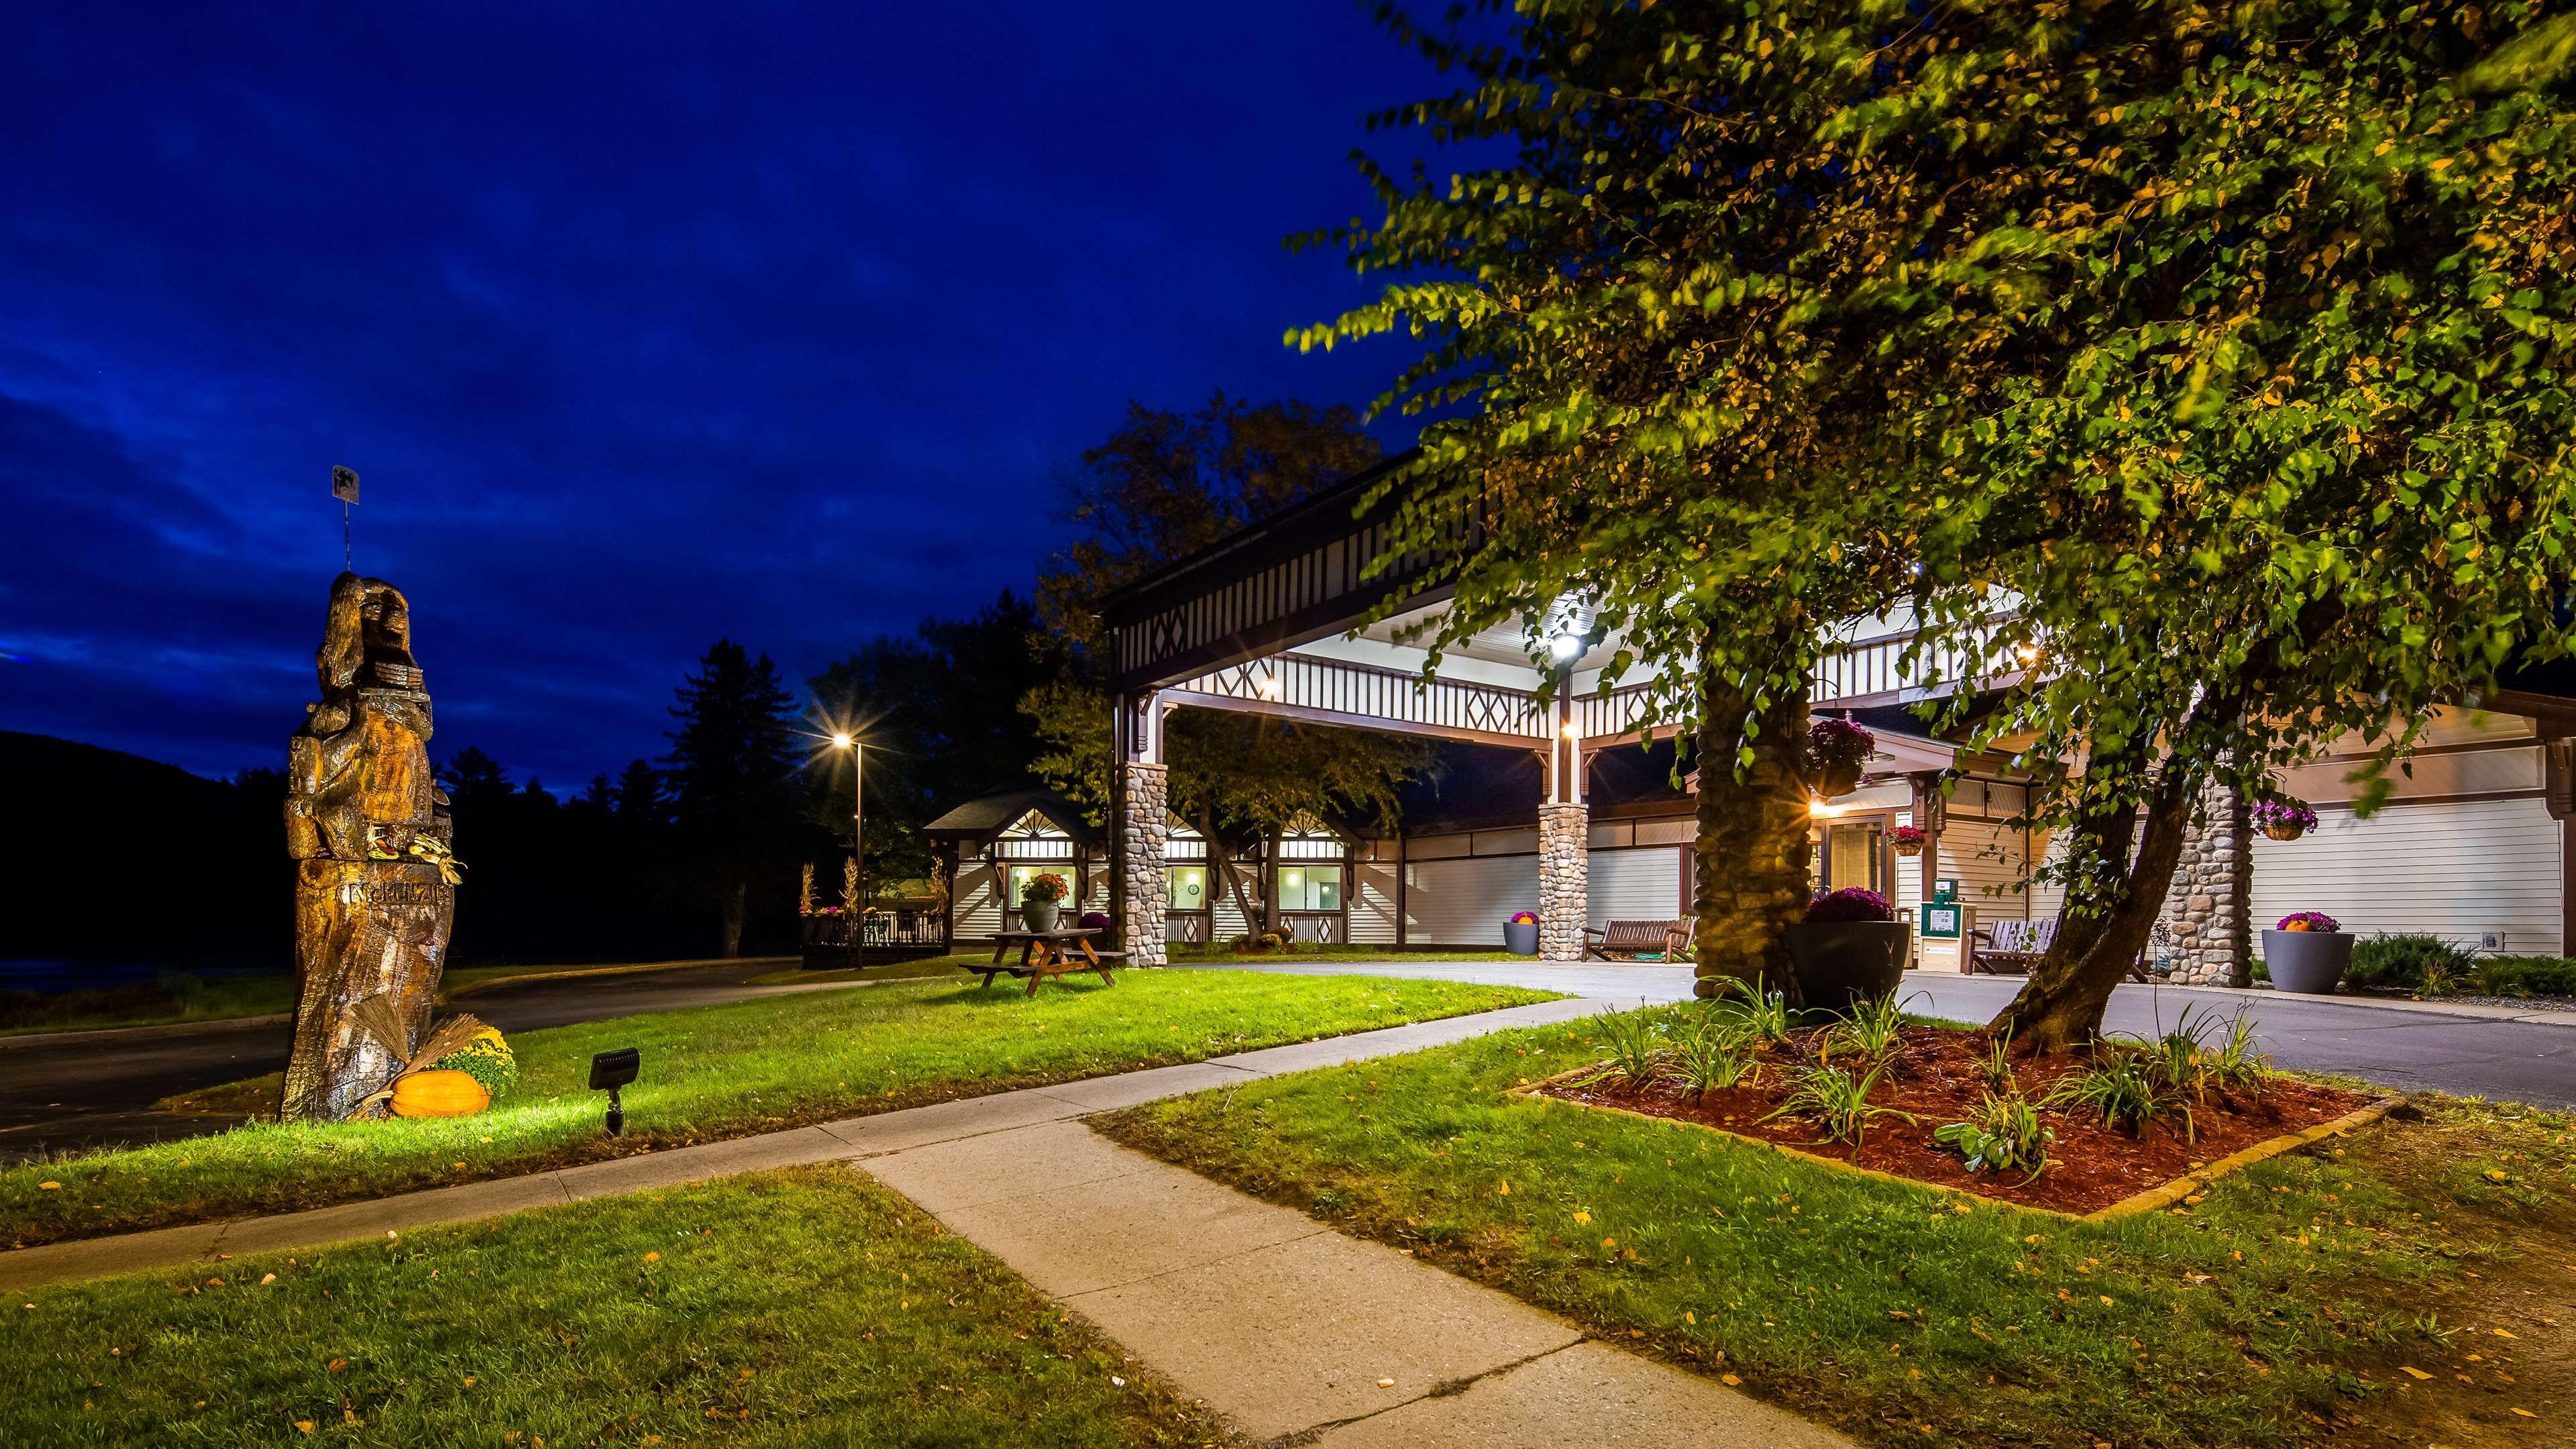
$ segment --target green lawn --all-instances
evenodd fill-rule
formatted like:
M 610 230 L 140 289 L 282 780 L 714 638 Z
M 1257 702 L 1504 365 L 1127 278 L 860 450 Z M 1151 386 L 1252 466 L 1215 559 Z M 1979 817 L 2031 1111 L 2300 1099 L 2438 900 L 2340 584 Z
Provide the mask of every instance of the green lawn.
M 785 996 L 529 1032 L 512 1039 L 524 1072 L 519 1091 L 474 1118 L 309 1125 L 255 1124 L 215 1136 L 0 1168 L 0 1241 L 29 1243 L 362 1198 L 1087 1077 L 1547 999 L 1546 993 L 1452 982 L 1141 970 L 1120 975 L 1114 988 L 1087 977 L 1048 981 L 1034 999 L 998 985 L 989 992 L 959 978 Z M 591 1054 L 628 1045 L 642 1050 L 642 1079 L 625 1093 L 628 1135 L 613 1140 L 600 1132 L 605 1097 L 585 1090 Z M 277 1077 L 190 1099 L 234 1111 L 275 1101 Z
M 293 974 L 286 972 L 196 974 L 174 970 L 149 981 L 56 993 L 0 992 L 0 1035 L 102 1029 L 259 1016 L 291 1012 L 296 1004 Z M 466 994 L 494 982 L 536 975 L 631 974 L 723 962 L 699 961 L 567 965 L 542 963 L 451 968 L 441 975 L 443 993 Z
M 1222 1427 L 1153 1382 L 1115 1348 L 978 1250 L 860 1173 L 820 1166 L 603 1201 L 295 1255 L 275 1254 L 40 1291 L 0 1318 L 0 1353 L 12 1367 L 9 1393 L 0 1396 L 0 1443 L 31 1446 L 226 1445 L 670 1445 L 1101 1446 L 1217 1443 Z
M 2288 1155 L 2221 1181 L 2197 1208 L 2095 1225 L 1960 1201 L 1688 1128 L 1502 1095 L 1506 1089 L 1602 1056 L 1597 1025 L 1504 1032 L 1460 1045 L 1137 1108 L 1094 1123 L 1115 1138 L 1580 1319 L 1607 1338 L 1666 1355 L 1880 1445 L 2289 1446 L 2316 1442 L 2320 1424 L 2366 1423 L 2404 1443 L 2576 1441 L 2576 1155 L 2565 1116 L 2438 1097 L 2340 1147 Z

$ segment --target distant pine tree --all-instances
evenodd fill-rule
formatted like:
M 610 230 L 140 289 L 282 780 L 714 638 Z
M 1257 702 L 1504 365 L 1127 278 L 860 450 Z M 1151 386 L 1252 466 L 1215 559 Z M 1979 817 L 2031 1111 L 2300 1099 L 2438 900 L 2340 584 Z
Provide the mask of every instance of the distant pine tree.
M 792 716 L 793 700 L 765 652 L 754 659 L 742 645 L 720 638 L 678 689 L 671 753 L 664 760 L 673 815 L 683 832 L 683 847 L 697 865 L 722 914 L 722 955 L 739 955 L 750 881 L 764 866 L 792 861 L 801 843 L 802 797 L 797 780 L 805 751 L 799 747 Z

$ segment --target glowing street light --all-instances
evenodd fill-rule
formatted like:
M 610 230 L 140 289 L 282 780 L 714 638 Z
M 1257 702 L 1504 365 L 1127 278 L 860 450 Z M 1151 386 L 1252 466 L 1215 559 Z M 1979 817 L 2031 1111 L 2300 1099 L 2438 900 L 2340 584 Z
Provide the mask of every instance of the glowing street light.
M 832 748 L 850 750 L 853 756 L 854 819 L 853 857 L 858 872 L 860 908 L 864 914 L 866 897 L 864 875 L 863 824 L 863 773 L 864 745 L 851 733 L 839 730 L 830 737 Z M 852 928 L 857 930 L 857 922 L 852 922 Z

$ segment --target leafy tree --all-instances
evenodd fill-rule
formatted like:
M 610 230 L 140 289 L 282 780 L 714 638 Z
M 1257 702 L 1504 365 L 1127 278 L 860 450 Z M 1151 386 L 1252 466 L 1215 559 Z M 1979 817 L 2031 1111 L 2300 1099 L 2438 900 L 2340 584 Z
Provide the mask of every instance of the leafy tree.
M 1348 407 L 1320 407 L 1291 399 L 1254 406 L 1219 392 L 1196 413 L 1185 415 L 1130 403 L 1127 422 L 1102 445 L 1081 454 L 1081 469 L 1072 479 L 1064 520 L 1079 529 L 1076 539 L 1053 557 L 1039 578 L 1038 606 L 1046 626 L 1082 649 L 1096 649 L 1105 642 L 1096 606 L 1103 596 L 1146 572 L 1207 546 L 1241 527 L 1378 463 L 1382 452 Z
M 1575 2 L 1521 8 L 1503 46 L 1475 46 L 1392 23 L 1470 85 L 1379 118 L 1512 156 L 1439 186 L 1374 169 L 1387 221 L 1334 234 L 1360 270 L 1430 273 L 1299 341 L 1309 346 L 1408 326 L 1432 345 L 1380 405 L 1473 408 L 1427 428 L 1410 542 L 1434 543 L 1462 510 L 1482 526 L 1480 547 L 1458 560 L 1452 636 L 1581 593 L 1630 630 L 1671 711 L 1700 710 L 1703 760 L 1726 758 L 1776 819 L 1711 851 L 1704 769 L 1703 868 L 1784 878 L 1796 778 L 1789 742 L 1819 626 L 1902 601 L 1926 620 L 1924 670 L 1967 678 L 1955 724 L 2005 698 L 1973 739 L 2037 735 L 2031 758 L 2086 761 L 2040 817 L 2072 828 L 2067 929 L 2013 1014 L 2037 1048 L 2081 1040 L 2146 932 L 2203 782 L 2264 789 L 2265 773 L 2347 726 L 2378 732 L 2392 753 L 2432 701 L 2474 697 L 2515 652 L 2554 653 L 2553 595 L 2563 577 L 2564 123 L 2556 88 L 2570 47 L 2563 19 L 2494 50 L 2550 7 L 2309 3 L 2219 10 L 2190 4 L 1929 6 L 1801 0 L 1735 11 Z M 1738 919 L 1702 925 L 1752 940 L 1783 918 L 1738 895 Z M 1695 666 L 1715 681 L 1694 702 L 1679 676 Z M 2054 664 L 2015 684 L 2028 649 Z
M 2226 12 L 2154 6 L 2084 29 L 2081 49 L 2017 65 L 2000 35 L 1975 46 L 2002 93 L 2053 122 L 2018 164 L 2027 211 L 1925 269 L 1913 305 L 1960 293 L 2012 299 L 1984 319 L 1980 344 L 2006 360 L 1973 399 L 1921 398 L 1915 421 L 1940 443 L 1943 517 L 1926 539 L 1927 600 L 1969 678 L 2011 675 L 2025 653 L 2049 664 L 1989 695 L 1971 741 L 2011 740 L 2038 759 L 2084 760 L 2037 808 L 2039 822 L 2065 831 L 2069 921 L 2006 1015 L 2038 1050 L 2090 1040 L 2113 988 L 2143 948 L 2205 789 L 2270 796 L 2276 772 L 2351 731 L 2376 744 L 2380 769 L 2414 745 L 2433 706 L 2482 698 L 2508 663 L 2557 656 L 2576 520 L 2568 495 L 2576 403 L 2565 382 L 2576 333 L 2576 258 L 2566 201 L 2576 178 L 2576 123 L 2559 72 L 2571 23 L 2536 6 L 2422 7 L 2314 2 Z M 1990 625 L 1996 595 L 2017 600 L 2008 624 Z
M 793 703 L 768 655 L 751 656 L 741 644 L 720 638 L 678 689 L 671 753 L 664 759 L 674 815 L 685 849 L 722 912 L 722 955 L 739 956 L 752 879 L 801 855 L 804 796 L 799 778 L 804 755 L 791 712 Z

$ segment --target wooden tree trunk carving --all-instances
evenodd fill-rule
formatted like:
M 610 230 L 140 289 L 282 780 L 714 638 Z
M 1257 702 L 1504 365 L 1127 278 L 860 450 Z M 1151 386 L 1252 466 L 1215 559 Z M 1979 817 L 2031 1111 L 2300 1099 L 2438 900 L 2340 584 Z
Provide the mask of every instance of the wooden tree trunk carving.
M 390 1082 L 426 1035 L 448 944 L 459 868 L 451 855 L 452 828 L 425 751 L 432 728 L 430 702 L 409 647 L 408 602 L 387 583 L 345 572 L 335 580 L 318 665 L 322 697 L 289 745 L 288 852 L 298 863 L 295 891 L 298 999 L 280 1112 L 284 1120 L 336 1120 L 349 1115 Z

